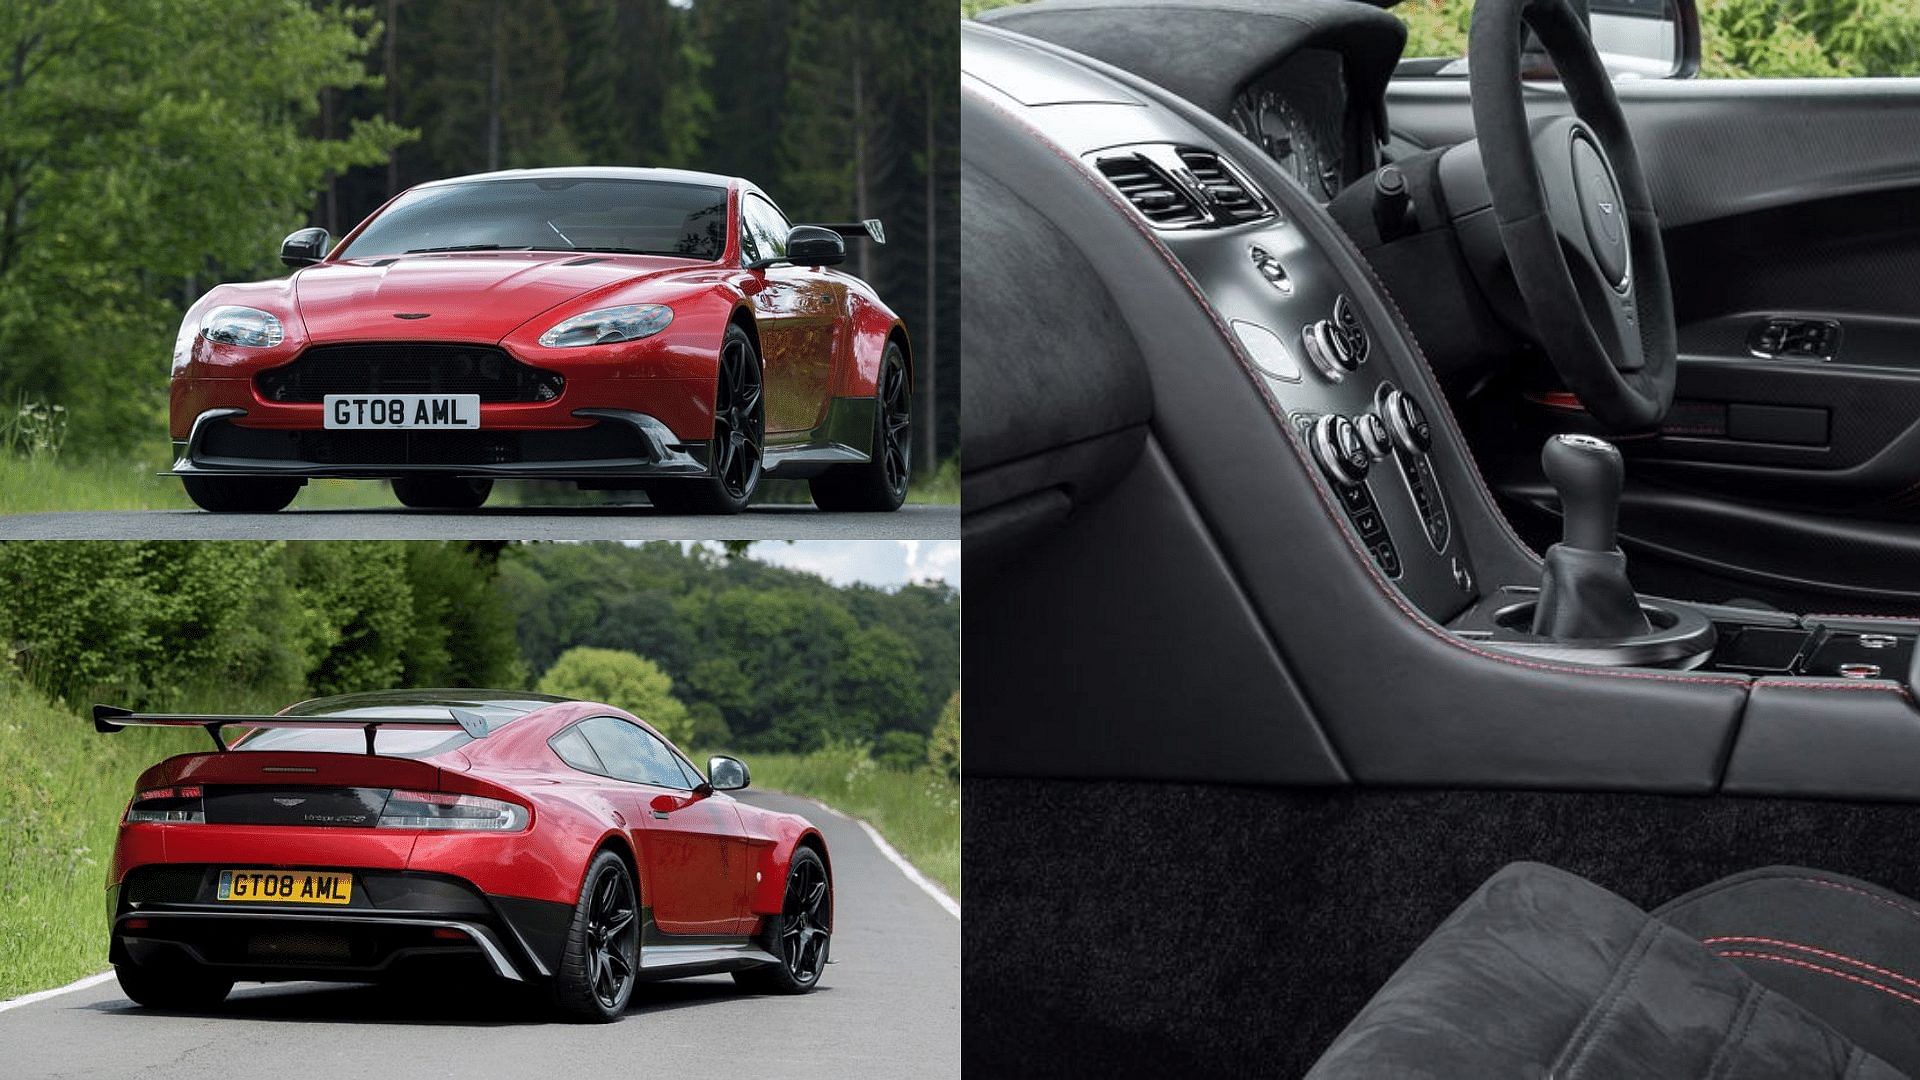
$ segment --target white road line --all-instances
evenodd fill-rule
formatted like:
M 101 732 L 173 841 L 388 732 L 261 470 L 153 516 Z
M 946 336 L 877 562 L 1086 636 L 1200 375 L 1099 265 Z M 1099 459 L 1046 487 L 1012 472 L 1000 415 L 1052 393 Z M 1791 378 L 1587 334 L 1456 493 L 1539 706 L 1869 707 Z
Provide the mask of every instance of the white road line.
M 895 850 L 874 827 L 864 820 L 855 818 L 855 822 L 877 846 L 881 853 L 899 868 L 907 878 L 934 899 L 940 906 L 957 919 L 961 917 L 960 904 L 923 874 Z
M 789 793 L 783 793 L 810 803 L 833 815 L 856 823 L 875 844 L 884 856 L 896 866 L 914 884 L 931 897 L 945 910 L 955 918 L 961 918 L 960 904 L 937 884 L 923 874 L 890 845 L 878 831 L 865 820 L 852 817 L 817 799 L 807 796 L 793 796 Z
M 96 986 L 114 977 L 112 970 L 83 978 L 65 986 L 36 992 L 12 999 L 0 1002 L 0 1012 L 31 1004 L 60 995 Z

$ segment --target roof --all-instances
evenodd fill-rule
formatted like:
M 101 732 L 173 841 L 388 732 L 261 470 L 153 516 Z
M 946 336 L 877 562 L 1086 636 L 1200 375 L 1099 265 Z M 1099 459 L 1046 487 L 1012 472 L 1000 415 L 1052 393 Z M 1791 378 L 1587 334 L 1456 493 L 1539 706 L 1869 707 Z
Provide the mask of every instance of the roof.
M 423 183 L 415 187 L 426 188 L 447 185 L 504 180 L 583 179 L 638 180 L 696 185 L 730 186 L 742 182 L 740 178 L 711 173 L 677 169 L 603 166 L 569 166 L 562 167 L 506 170 L 446 178 Z

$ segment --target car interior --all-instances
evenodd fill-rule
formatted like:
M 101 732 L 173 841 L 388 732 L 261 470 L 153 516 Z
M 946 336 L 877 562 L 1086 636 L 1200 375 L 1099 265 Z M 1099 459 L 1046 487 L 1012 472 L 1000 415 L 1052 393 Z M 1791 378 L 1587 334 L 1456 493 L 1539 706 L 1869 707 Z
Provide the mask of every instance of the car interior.
M 962 31 L 963 527 L 971 603 L 967 622 L 967 1066 L 988 1075 L 1127 1075 L 1197 1066 L 1228 1076 L 1903 1076 L 1920 1069 L 1920 751 L 1915 682 L 1920 590 L 1920 243 L 1908 210 L 1920 186 L 1920 80 L 1701 79 L 1694 0 L 1479 0 L 1465 60 L 1408 59 L 1388 0 L 1045 0 L 986 12 Z

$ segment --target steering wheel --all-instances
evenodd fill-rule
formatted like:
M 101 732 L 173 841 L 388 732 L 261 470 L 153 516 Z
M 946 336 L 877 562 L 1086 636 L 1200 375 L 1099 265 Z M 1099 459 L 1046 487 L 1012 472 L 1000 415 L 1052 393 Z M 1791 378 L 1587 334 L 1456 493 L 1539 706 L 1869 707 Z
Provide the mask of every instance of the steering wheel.
M 1615 432 L 1646 430 L 1664 418 L 1675 393 L 1677 340 L 1672 300 L 1659 226 L 1642 168 L 1610 80 L 1577 13 L 1566 0 L 1478 0 L 1472 12 L 1469 43 L 1471 101 L 1479 149 L 1502 242 L 1537 338 L 1561 378 L 1598 422 Z M 1520 69 L 1524 26 L 1531 26 L 1561 76 L 1576 116 L 1529 121 L 1524 103 Z

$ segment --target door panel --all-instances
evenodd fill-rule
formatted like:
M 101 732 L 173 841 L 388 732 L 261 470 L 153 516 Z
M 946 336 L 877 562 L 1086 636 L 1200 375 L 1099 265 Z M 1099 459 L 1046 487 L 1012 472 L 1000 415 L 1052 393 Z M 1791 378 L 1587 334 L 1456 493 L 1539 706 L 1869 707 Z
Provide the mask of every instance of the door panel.
M 657 926 L 667 934 L 734 935 L 750 932 L 751 920 L 746 917 L 745 878 L 747 864 L 743 824 L 732 801 L 688 792 L 649 788 L 645 812 L 640 821 L 654 888 L 653 914 Z
M 836 343 L 847 322 L 845 288 L 820 270 L 780 265 L 764 272 L 764 285 L 751 296 L 759 323 L 766 368 L 766 404 L 768 433 L 806 432 L 821 424 L 825 415 Z
M 1920 286 L 1920 153 L 1920 79 L 1642 81 L 1617 84 L 1665 229 L 1682 350 L 1675 407 L 1658 436 L 1619 440 L 1630 458 L 1622 537 L 1642 553 L 1712 578 L 1723 593 L 1734 581 L 1839 596 L 1867 596 L 1912 579 L 1886 560 L 1912 557 L 1920 513 Z M 1397 145 L 1443 146 L 1472 136 L 1467 88 L 1461 80 L 1396 80 L 1388 97 Z M 1538 517 L 1544 489 L 1528 459 L 1538 448 L 1524 439 L 1476 448 L 1515 459 L 1493 468 L 1510 479 L 1504 491 L 1523 517 Z M 1580 428 L 1583 420 L 1561 400 L 1521 404 L 1520 430 Z M 1529 90 L 1541 115 L 1568 111 L 1564 96 L 1554 87 Z

